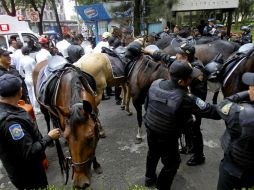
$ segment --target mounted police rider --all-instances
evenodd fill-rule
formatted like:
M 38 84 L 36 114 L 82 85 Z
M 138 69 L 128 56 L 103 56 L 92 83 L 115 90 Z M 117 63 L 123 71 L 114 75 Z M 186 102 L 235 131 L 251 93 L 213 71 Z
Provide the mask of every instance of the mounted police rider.
M 206 36 L 212 36 L 212 37 L 216 36 L 216 37 L 218 36 L 218 32 L 216 27 L 215 20 L 214 18 L 209 18 L 208 21 L 208 25 L 206 26 L 205 27 L 203 31 L 203 35 Z
M 224 157 L 220 165 L 218 186 L 217 187 L 218 190 L 229 190 L 246 188 L 247 189 L 254 186 L 254 172 L 253 174 L 254 166 L 254 116 L 254 73 L 245 73 L 242 78 L 243 83 L 249 86 L 249 90 L 247 91 L 237 93 L 229 97 L 225 98 L 218 106 L 218 112 L 222 118 L 225 122 L 226 126 L 226 130 L 222 138 L 222 145 L 224 152 Z
M 0 158 L 6 170 L 11 181 L 19 190 L 28 189 L 33 189 L 46 188 L 48 184 L 43 162 L 45 158 L 45 148 L 54 140 L 60 138 L 60 133 L 59 129 L 53 129 L 47 135 L 43 137 L 29 115 L 24 109 L 17 106 L 17 103 L 22 94 L 22 81 L 17 77 L 10 74 L 5 74 L 0 77 L 0 153 Z
M 247 43 L 252 43 L 252 39 L 251 28 L 250 26 L 243 26 L 239 29 L 243 31 L 240 42 L 241 42 L 241 45 L 243 45 Z
M 153 82 L 149 90 L 145 105 L 146 113 L 144 117 L 144 122 L 147 129 L 147 133 L 148 149 L 146 166 L 145 183 L 146 186 L 151 187 L 155 185 L 160 190 L 170 190 L 171 185 L 180 163 L 180 157 L 178 149 L 178 139 L 180 135 L 182 127 L 192 113 L 206 118 L 221 119 L 217 113 L 216 108 L 208 104 L 199 98 L 189 93 L 187 88 L 190 84 L 192 79 L 198 77 L 201 72 L 197 69 L 192 67 L 190 63 L 186 61 L 174 61 L 171 65 L 169 70 L 171 78 L 170 80 L 159 79 Z M 160 158 L 163 165 L 163 167 L 157 179 L 156 170 L 157 165 Z

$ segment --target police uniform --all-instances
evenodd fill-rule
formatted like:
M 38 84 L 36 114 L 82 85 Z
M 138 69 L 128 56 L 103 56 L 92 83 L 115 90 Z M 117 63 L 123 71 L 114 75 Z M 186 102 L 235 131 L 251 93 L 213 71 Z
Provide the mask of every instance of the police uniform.
M 42 162 L 45 158 L 44 150 L 53 140 L 47 135 L 43 137 L 36 126 L 33 122 L 31 118 L 25 110 L 19 107 L 6 103 L 0 102 L 0 158 L 5 168 L 12 183 L 19 189 L 32 189 L 45 188 L 48 184 L 46 174 Z M 4 97 L 18 91 L 21 86 L 21 82 L 18 78 L 10 74 L 6 74 L 0 77 L 0 96 Z
M 252 43 L 252 36 L 251 32 L 244 32 L 241 37 L 241 45 L 247 44 L 248 43 Z
M 231 96 L 222 101 L 218 106 L 218 112 L 223 120 L 225 120 L 226 130 L 222 138 L 222 147 L 224 151 L 224 157 L 220 165 L 218 186 L 217 189 L 220 190 L 226 190 L 241 189 L 242 187 L 246 188 L 254 186 L 254 175 L 253 173 L 254 167 L 254 104 L 249 99 L 249 95 L 248 91 L 244 91 Z M 253 85 L 254 74 L 247 73 L 243 75 L 243 82 L 248 85 Z
M 10 65 L 8 70 L 2 66 L 0 64 L 0 78 L 3 75 L 9 73 L 7 74 L 11 74 L 15 76 L 16 76 L 22 80 L 22 85 L 23 93 L 21 99 L 22 99 L 29 103 L 30 101 L 28 95 L 27 87 L 26 86 L 25 82 L 23 78 L 15 68 L 11 65 Z M 12 53 L 5 50 L 1 49 L 0 50 L 0 55 L 8 55 Z
M 180 156 L 178 150 L 178 140 L 183 126 L 190 114 L 194 113 L 197 115 L 208 118 L 220 119 L 215 108 L 193 95 L 188 93 L 187 87 L 180 87 L 174 79 L 170 80 L 159 79 L 153 82 L 149 90 L 145 106 L 146 112 L 144 117 L 144 121 L 147 131 L 147 138 L 149 150 L 148 149 L 146 168 L 146 186 L 151 186 L 156 180 L 156 168 L 160 157 L 163 167 L 157 179 L 157 188 L 160 190 L 169 190 L 180 163 Z M 187 62 L 179 61 L 175 61 L 170 67 L 171 78 L 177 75 L 180 77 L 190 76 L 193 72 L 192 78 L 194 74 L 193 70 L 195 70 L 195 75 L 200 74 L 196 69 L 192 69 L 191 65 Z

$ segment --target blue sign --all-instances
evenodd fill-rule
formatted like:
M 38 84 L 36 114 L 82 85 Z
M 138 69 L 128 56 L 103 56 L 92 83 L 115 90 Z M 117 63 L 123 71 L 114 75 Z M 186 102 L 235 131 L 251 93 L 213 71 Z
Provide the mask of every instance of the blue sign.
M 103 4 L 91 4 L 93 5 L 77 6 L 75 7 L 78 13 L 82 18 L 85 21 L 92 21 L 111 20 L 111 18 L 104 7 Z

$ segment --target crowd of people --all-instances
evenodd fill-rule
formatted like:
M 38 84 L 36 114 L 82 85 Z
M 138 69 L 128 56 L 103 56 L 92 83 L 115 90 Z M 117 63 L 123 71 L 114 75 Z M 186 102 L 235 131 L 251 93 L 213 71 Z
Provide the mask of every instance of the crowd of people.
M 186 127 L 191 129 L 192 148 L 190 151 L 193 155 L 187 162 L 188 167 L 205 163 L 205 156 L 203 150 L 203 139 L 200 127 L 202 117 L 219 120 L 223 119 L 226 123 L 226 130 L 223 137 L 224 143 L 224 158 L 221 162 L 219 173 L 218 190 L 230 190 L 254 186 L 254 176 L 252 171 L 254 167 L 253 128 L 254 121 L 251 116 L 254 109 L 252 102 L 254 101 L 254 73 L 247 73 L 243 75 L 243 82 L 249 86 L 249 90 L 224 99 L 219 105 L 211 105 L 205 102 L 207 91 L 207 79 L 203 64 L 195 56 L 195 47 L 191 44 L 185 43 L 176 49 L 177 54 L 175 59 L 159 50 L 144 49 L 143 53 L 147 54 L 156 60 L 166 63 L 169 67 L 170 80 L 160 79 L 153 82 L 147 95 L 145 106 L 146 113 L 144 119 L 147 132 L 148 151 L 146 162 L 145 185 L 149 187 L 155 187 L 161 190 L 169 190 L 176 174 L 181 161 L 178 140 L 182 131 Z M 100 52 L 105 47 L 113 50 L 122 44 L 120 35 L 116 31 L 112 33 L 107 32 L 103 33 L 102 39 L 92 51 L 82 48 L 83 37 L 80 33 L 73 37 L 66 33 L 62 40 L 53 45 L 47 37 L 41 37 L 38 42 L 40 46 L 39 51 L 34 54 L 35 44 L 31 43 L 23 48 L 23 44 L 15 39 L 10 39 L 10 46 L 8 50 L 0 49 L 0 157 L 13 184 L 19 189 L 29 189 L 46 187 L 48 183 L 42 162 L 45 158 L 44 150 L 52 141 L 60 137 L 60 131 L 56 129 L 52 130 L 43 138 L 38 129 L 26 112 L 16 105 L 17 101 L 21 98 L 33 105 L 35 113 L 40 113 L 39 106 L 35 97 L 32 76 L 32 72 L 36 64 L 49 59 L 56 54 L 64 57 L 72 64 L 89 51 Z M 216 27 L 211 19 L 208 26 L 203 29 L 203 35 L 218 35 Z M 120 95 L 121 91 L 120 87 L 115 87 L 115 97 L 117 105 L 121 100 Z M 103 99 L 108 99 L 112 93 L 112 89 L 108 87 Z M 157 177 L 156 170 L 160 158 L 163 166 Z M 154 38 L 149 39 L 150 45 L 155 43 L 157 35 L 150 36 Z M 167 35 L 170 29 L 166 27 L 161 35 Z M 176 35 L 180 29 L 177 25 L 173 30 Z M 25 170 L 29 178 L 21 172 Z

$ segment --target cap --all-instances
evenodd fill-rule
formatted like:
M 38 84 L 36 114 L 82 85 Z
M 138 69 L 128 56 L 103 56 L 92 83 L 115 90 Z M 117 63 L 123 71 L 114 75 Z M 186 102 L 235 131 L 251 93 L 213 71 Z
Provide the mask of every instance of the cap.
M 15 76 L 16 75 L 9 74 L 5 74 L 0 77 L 0 96 L 7 97 L 15 95 L 16 92 L 21 88 L 22 84 L 22 83 L 21 79 Z
M 247 85 L 252 86 L 254 85 L 254 73 L 247 72 L 243 74 L 242 79 L 243 83 Z
M 180 54 L 185 54 L 190 55 L 195 54 L 195 47 L 192 45 L 188 43 L 185 43 L 180 46 L 181 47 L 176 48 L 176 52 Z
M 208 18 L 208 22 L 214 22 L 215 20 L 215 18 Z
M 39 38 L 38 42 L 42 44 L 45 44 L 49 42 L 48 38 L 42 37 L 40 38 Z
M 173 77 L 179 78 L 179 79 L 188 77 L 189 75 L 192 78 L 197 78 L 201 73 L 201 71 L 199 69 L 195 68 L 193 68 L 189 62 L 185 61 L 175 60 L 171 65 L 169 69 L 170 75 Z
M 109 38 L 111 35 L 109 32 L 105 32 L 102 34 L 102 38 L 105 39 Z
M 12 52 L 2 49 L 0 49 L 0 56 L 3 56 L 1 55 L 6 56 L 12 54 Z

